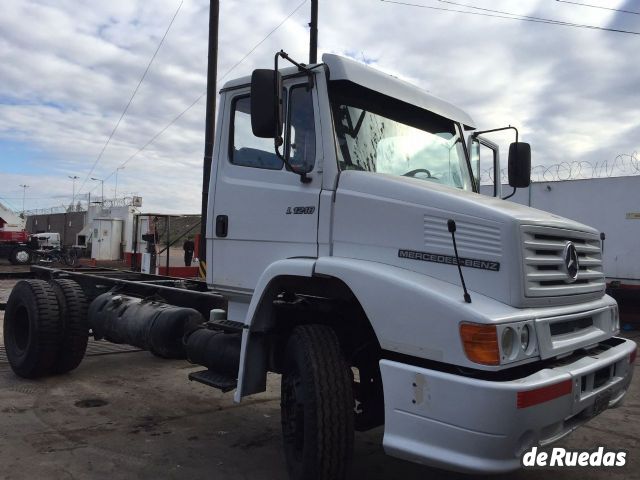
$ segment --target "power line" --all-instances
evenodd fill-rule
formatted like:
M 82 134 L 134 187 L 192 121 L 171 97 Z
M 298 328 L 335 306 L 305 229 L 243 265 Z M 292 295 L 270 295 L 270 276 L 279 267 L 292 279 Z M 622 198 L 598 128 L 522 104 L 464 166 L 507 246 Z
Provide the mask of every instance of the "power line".
M 385 3 L 416 7 L 434 10 L 460 13 L 488 17 L 522 21 L 529 22 L 550 24 L 570 27 L 591 29 L 636 35 L 640 35 L 640 32 L 629 31 L 589 25 L 566 22 L 538 17 L 534 17 L 495 10 L 488 9 L 452 2 L 445 0 L 438 0 L 440 1 L 467 8 L 470 8 L 498 13 L 502 15 L 495 14 L 476 12 L 424 5 L 405 2 L 394 0 L 380 0 Z
M 607 28 L 569 22 L 557 20 L 519 14 L 515 14 L 508 12 L 479 7 L 471 5 L 458 3 L 451 0 L 438 0 L 439 2 L 472 9 L 477 10 L 508 15 L 521 19 L 528 19 L 546 23 L 551 23 L 581 28 L 597 29 L 610 31 L 614 31 L 620 33 L 627 33 L 640 34 L 640 33 Z
M 184 0 L 181 1 L 172 18 L 167 28 L 156 49 L 146 67 L 138 83 L 132 93 L 127 104 L 126 105 L 112 131 L 94 162 L 90 170 L 85 177 L 79 190 L 83 188 L 89 178 L 93 173 L 98 163 L 102 157 L 106 149 L 117 130 L 120 124 L 127 112 L 132 102 L 138 91 L 159 51 L 165 40 L 182 6 Z
M 461 7 L 488 12 L 496 13 L 510 16 L 516 19 L 527 19 L 532 21 L 536 21 L 540 23 L 548 23 L 581 28 L 600 29 L 610 30 L 604 27 L 600 27 L 569 22 L 545 18 L 512 13 L 503 11 L 479 7 L 471 5 L 458 3 L 451 0 L 438 0 L 439 2 Z M 630 33 L 629 31 L 624 33 Z
M 181 118 L 203 98 L 206 93 L 207 92 L 203 92 L 186 108 L 179 114 L 175 117 L 142 146 L 117 168 L 104 178 L 104 182 L 111 178 L 115 174 L 118 169 L 125 166 L 134 158 L 143 151 L 149 146 L 168 129 L 174 124 Z M 94 191 L 98 186 L 97 184 L 95 187 L 88 191 L 89 193 Z
M 244 61 L 249 56 L 276 31 L 290 18 L 308 1 L 304 0 L 296 7 L 273 29 L 259 42 L 237 62 L 221 77 L 217 80 L 219 81 L 226 77 L 226 76 Z
M 175 117 L 162 129 L 158 132 L 140 148 L 124 162 L 119 167 L 123 167 L 136 156 L 143 151 L 168 129 L 174 124 L 203 98 L 206 92 L 202 92 L 186 109 L 184 109 L 181 113 Z M 116 170 L 109 175 L 105 179 L 109 178 L 114 174 Z
M 449 0 L 438 0 L 439 2 L 446 3 L 461 7 L 506 15 L 513 17 L 512 19 L 526 21 L 530 21 L 540 23 L 559 24 L 557 25 L 600 30 L 629 34 L 640 35 L 640 32 L 636 32 L 589 25 L 556 20 L 539 17 L 518 14 L 497 10 L 490 9 L 459 3 Z M 472 12 L 462 12 L 465 13 L 474 13 Z M 509 17 L 501 17 L 504 18 L 511 18 Z
M 206 94 L 206 89 L 187 107 L 176 116 L 124 162 L 119 166 L 121 167 L 125 166 L 129 162 L 148 147 L 167 130 L 172 126 L 200 101 Z M 289 19 L 308 1 L 304 0 L 299 4 L 273 29 L 261 40 L 257 43 L 237 62 L 232 66 L 221 76 L 216 81 L 218 82 L 222 80 L 227 76 L 245 60 Z M 112 177 L 118 169 L 116 169 L 107 176 L 105 177 L 105 181 Z M 90 193 L 97 188 L 97 186 L 90 190 Z
M 640 12 L 614 8 L 595 5 L 577 2 L 566 0 L 555 0 L 562 3 L 572 4 L 580 6 L 600 9 L 618 12 L 626 13 L 631 14 L 640 15 Z

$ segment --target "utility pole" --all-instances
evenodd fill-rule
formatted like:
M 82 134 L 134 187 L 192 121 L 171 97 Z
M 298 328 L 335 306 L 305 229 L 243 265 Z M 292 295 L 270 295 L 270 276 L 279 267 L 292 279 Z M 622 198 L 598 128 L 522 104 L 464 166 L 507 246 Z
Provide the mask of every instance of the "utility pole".
M 95 178 L 91 177 L 91 180 L 97 181 L 101 182 L 101 205 L 104 206 L 104 180 L 102 179 Z
M 310 31 L 310 43 L 309 60 L 309 64 L 313 64 L 317 63 L 317 54 L 318 32 L 318 0 L 311 0 L 311 22 L 309 23 Z
M 79 179 L 79 176 L 74 175 L 72 176 L 68 176 L 69 179 L 72 179 L 73 185 L 72 208 L 72 211 L 75 207 L 75 188 L 76 180 Z
M 205 130 L 205 144 L 203 166 L 203 179 L 201 213 L 201 223 L 199 249 L 199 273 L 201 278 L 206 277 L 206 228 L 207 224 L 208 192 L 214 146 L 214 141 L 216 98 L 217 57 L 218 51 L 219 0 L 210 0 L 209 25 L 208 52 L 207 84 L 206 103 Z
M 26 189 L 29 188 L 30 188 L 30 186 L 25 184 L 18 185 L 23 188 L 22 208 L 22 216 L 23 220 L 25 216 L 25 203 Z

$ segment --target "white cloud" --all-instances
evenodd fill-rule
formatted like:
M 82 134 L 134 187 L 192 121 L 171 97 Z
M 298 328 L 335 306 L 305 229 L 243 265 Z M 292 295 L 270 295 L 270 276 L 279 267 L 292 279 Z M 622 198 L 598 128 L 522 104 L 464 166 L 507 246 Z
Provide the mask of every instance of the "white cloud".
M 368 0 L 320 1 L 320 50 L 349 54 L 414 83 L 468 110 L 482 129 L 517 124 L 523 140 L 532 142 L 535 165 L 575 160 L 600 161 L 639 149 L 640 75 L 634 64 L 640 36 L 571 28 L 415 8 Z M 20 182 L 33 185 L 26 208 L 58 204 L 57 195 L 70 196 L 71 186 L 67 174 L 85 177 L 117 120 L 178 5 L 178 0 L 96 2 L 88 0 L 16 0 L 5 3 L 0 23 L 0 142 L 20 142 L 38 151 L 33 162 L 22 168 L 8 157 L 2 158 L 0 197 L 20 198 Z M 119 129 L 92 175 L 101 179 L 109 175 L 205 90 L 208 16 L 208 0 L 185 0 L 175 23 Z M 118 191 L 140 193 L 149 209 L 182 212 L 199 211 L 204 129 L 204 102 L 199 103 L 120 173 Z M 221 1 L 219 68 L 220 77 L 298 5 L 298 0 Z M 475 0 L 475 6 L 575 22 L 640 31 L 640 17 L 544 0 L 521 2 Z M 304 62 L 308 54 L 308 2 L 226 79 L 248 74 L 253 68 L 272 66 L 274 52 L 282 48 Z M 419 0 L 426 5 L 459 8 L 434 0 Z M 84 189 L 100 190 L 97 183 L 88 181 Z M 624 8 L 624 2 L 606 2 L 606 6 Z M 112 176 L 105 184 L 106 193 L 114 188 Z M 511 136 L 497 135 L 504 148 Z

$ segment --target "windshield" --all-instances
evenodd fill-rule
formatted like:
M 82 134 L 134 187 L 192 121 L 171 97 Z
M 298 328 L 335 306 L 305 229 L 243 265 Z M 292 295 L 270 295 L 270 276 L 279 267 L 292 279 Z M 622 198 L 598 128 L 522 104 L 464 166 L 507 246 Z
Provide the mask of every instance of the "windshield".
M 458 124 L 451 120 L 348 82 L 338 81 L 332 83 L 330 91 L 333 112 L 335 121 L 339 155 L 340 170 L 358 170 L 412 177 L 463 189 L 472 190 L 462 137 Z

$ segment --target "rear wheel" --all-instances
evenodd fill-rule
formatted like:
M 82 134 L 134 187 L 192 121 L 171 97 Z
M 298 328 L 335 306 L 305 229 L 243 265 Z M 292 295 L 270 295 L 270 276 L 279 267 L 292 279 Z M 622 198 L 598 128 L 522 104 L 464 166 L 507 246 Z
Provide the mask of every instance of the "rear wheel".
M 26 247 L 16 247 L 11 253 L 9 259 L 12 264 L 17 265 L 26 265 L 31 263 L 32 258 L 32 254 L 30 249 Z
M 81 362 L 84 357 L 87 347 L 89 334 L 88 317 L 88 302 L 82 289 L 77 282 L 67 279 L 55 279 L 51 284 L 57 297 L 62 327 L 62 339 L 57 357 L 52 367 L 52 373 L 66 373 L 76 368 Z
M 26 378 L 36 378 L 46 375 L 51 372 L 59 350 L 61 331 L 60 313 L 56 296 L 52 288 L 47 282 L 39 280 L 23 280 L 16 284 L 11 293 L 6 306 L 3 330 L 5 349 L 10 366 L 17 375 Z
M 338 480 L 346 478 L 352 455 L 354 435 L 354 404 L 350 371 L 343 358 L 337 336 L 331 328 L 323 325 L 304 325 L 295 328 L 286 346 L 284 368 L 281 387 L 281 408 L 284 449 L 290 478 L 297 480 Z

